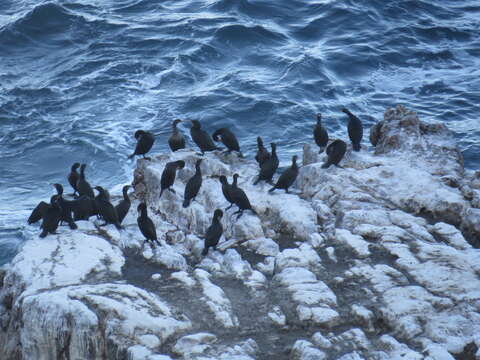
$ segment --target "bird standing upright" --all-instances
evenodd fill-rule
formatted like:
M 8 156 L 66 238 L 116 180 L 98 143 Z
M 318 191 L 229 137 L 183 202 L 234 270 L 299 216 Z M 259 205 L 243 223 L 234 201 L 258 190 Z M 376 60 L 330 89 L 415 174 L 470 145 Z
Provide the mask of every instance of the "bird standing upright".
M 275 143 L 271 143 L 271 157 L 261 165 L 259 174 L 257 179 L 254 183 L 254 185 L 258 184 L 258 182 L 262 180 L 270 183 L 272 182 L 272 178 L 279 165 L 279 161 L 276 152 L 276 145 Z
M 86 164 L 82 164 L 80 167 L 80 172 L 79 177 L 77 183 L 77 190 L 79 194 L 79 196 L 86 196 L 92 199 L 96 198 L 95 197 L 94 193 L 92 188 L 88 182 L 85 177 L 85 172 Z
M 348 132 L 352 145 L 354 151 L 360 151 L 363 134 L 363 128 L 362 123 L 358 117 L 353 114 L 347 109 L 343 107 L 342 112 L 348 115 L 349 119 L 348 128 Z
M 242 189 L 238 187 L 237 183 L 239 175 L 234 173 L 233 178 L 234 180 L 231 186 L 230 190 L 230 194 L 235 204 L 239 209 L 239 210 L 233 214 L 238 214 L 237 221 L 243 214 L 243 210 L 248 210 L 252 211 L 256 215 L 258 215 L 256 211 L 252 207 L 250 202 L 246 194 Z
M 191 201 L 195 199 L 201 187 L 202 183 L 202 176 L 200 166 L 202 159 L 198 159 L 196 162 L 195 167 L 196 170 L 194 175 L 189 179 L 185 187 L 183 207 L 185 208 L 189 206 Z
M 146 203 L 140 203 L 137 208 L 137 210 L 140 214 L 137 220 L 138 227 L 145 238 L 145 242 L 149 242 L 152 248 L 154 247 L 156 242 L 159 246 L 161 244 L 157 239 L 157 235 L 155 226 L 152 220 L 148 217 Z
M 267 161 L 271 156 L 267 149 L 264 147 L 263 140 L 259 135 L 257 138 L 257 145 L 258 149 L 256 154 L 255 159 L 259 165 L 261 167 L 263 163 Z
M 327 130 L 323 127 L 321 122 L 322 118 L 322 116 L 319 112 L 317 115 L 317 122 L 314 129 L 313 133 L 314 135 L 314 139 L 316 143 L 319 147 L 320 148 L 319 153 L 323 152 L 324 148 L 327 146 L 328 142 L 329 139 Z
M 222 210 L 216 208 L 211 224 L 207 230 L 205 235 L 204 244 L 204 248 L 202 252 L 202 256 L 206 256 L 210 247 L 211 247 L 215 250 L 218 243 L 221 237 L 223 232 L 223 228 L 220 219 L 222 218 L 223 214 Z
M 175 190 L 170 188 L 173 186 L 175 180 L 176 174 L 177 169 L 181 169 L 185 166 L 185 162 L 182 160 L 177 160 L 179 161 L 169 162 L 166 164 L 161 176 L 161 188 L 160 197 L 162 196 L 163 192 L 167 189 L 174 193 L 175 193 Z
M 115 206 L 115 210 L 116 210 L 120 225 L 123 221 L 128 212 L 131 205 L 131 202 L 128 195 L 128 190 L 130 187 L 130 185 L 127 185 L 123 186 L 122 191 L 123 199 Z
M 172 134 L 169 139 L 168 142 L 171 150 L 174 152 L 178 150 L 186 148 L 185 147 L 185 139 L 183 135 L 177 127 L 178 123 L 182 122 L 182 120 L 178 119 L 177 119 L 173 121 L 172 126 Z
M 228 183 L 227 177 L 223 175 L 219 177 L 219 180 L 222 185 L 222 192 L 225 198 L 230 204 L 225 210 L 225 211 L 232 207 L 235 203 L 231 195 L 231 187 L 232 185 Z
M 77 162 L 73 164 L 71 168 L 71 171 L 68 176 L 68 181 L 71 186 L 73 189 L 74 190 L 73 195 L 74 196 L 78 193 L 77 186 L 77 182 L 79 178 L 79 174 L 78 174 L 77 170 L 80 166 L 80 163 Z

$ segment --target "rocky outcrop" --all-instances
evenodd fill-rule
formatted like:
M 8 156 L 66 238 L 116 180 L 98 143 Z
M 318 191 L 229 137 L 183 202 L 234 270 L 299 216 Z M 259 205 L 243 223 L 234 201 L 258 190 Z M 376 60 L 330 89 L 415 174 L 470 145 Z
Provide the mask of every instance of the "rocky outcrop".
M 0 359 L 138 359 L 157 360 L 180 359 L 343 359 L 451 359 L 474 355 L 480 344 L 480 250 L 476 249 L 480 226 L 479 175 L 463 170 L 462 158 L 449 131 L 442 125 L 421 122 L 416 114 L 400 106 L 386 112 L 375 151 L 348 152 L 340 167 L 321 168 L 324 158 L 313 145 L 304 145 L 304 163 L 292 193 L 267 193 L 269 184 L 252 185 L 258 171 L 256 163 L 233 154 L 207 153 L 202 163 L 203 185 L 195 201 L 187 208 L 182 208 L 184 185 L 193 174 L 197 154 L 190 149 L 156 156 L 152 161 L 139 160 L 134 180 L 136 197 L 122 231 L 82 221 L 78 232 L 62 227 L 59 235 L 29 240 L 3 273 L 0 295 Z M 225 174 L 230 180 L 234 173 L 240 174 L 239 186 L 245 190 L 259 216 L 246 211 L 238 220 L 233 207 L 221 218 L 225 231 L 217 250 L 202 258 L 203 236 L 216 208 L 227 208 L 217 177 Z M 137 201 L 147 201 L 161 244 L 155 250 L 145 245 L 135 222 Z M 160 176 L 167 161 L 184 160 L 187 167 L 179 171 L 173 192 L 166 191 L 159 201 Z

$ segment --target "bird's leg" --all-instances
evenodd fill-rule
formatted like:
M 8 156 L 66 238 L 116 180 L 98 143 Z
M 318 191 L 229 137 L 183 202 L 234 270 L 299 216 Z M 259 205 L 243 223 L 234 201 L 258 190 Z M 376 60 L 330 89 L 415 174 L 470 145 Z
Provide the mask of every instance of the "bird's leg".
M 161 244 L 157 239 L 153 240 L 159 245 L 161 245 Z
M 239 210 L 237 213 L 239 212 L 239 216 L 238 214 L 236 221 L 237 220 L 243 215 L 243 210 Z
M 231 208 L 234 204 L 235 203 L 231 203 L 230 206 L 228 206 L 225 210 L 225 211 Z

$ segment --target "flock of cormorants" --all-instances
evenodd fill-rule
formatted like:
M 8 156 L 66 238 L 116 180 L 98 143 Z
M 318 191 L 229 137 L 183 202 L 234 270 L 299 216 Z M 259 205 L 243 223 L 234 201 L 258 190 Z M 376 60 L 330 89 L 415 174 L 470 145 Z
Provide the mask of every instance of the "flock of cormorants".
M 33 210 L 28 220 L 29 225 L 42 220 L 40 238 L 55 233 L 59 225 L 64 222 L 72 229 L 77 229 L 76 220 L 87 220 L 94 215 L 105 222 L 100 226 L 112 224 L 118 229 L 122 229 L 121 224 L 128 212 L 131 204 L 128 194 L 129 184 L 123 187 L 123 199 L 115 206 L 111 203 L 108 191 L 100 186 L 91 187 L 85 176 L 86 164 L 74 163 L 67 180 L 73 189 L 74 200 L 68 200 L 63 197 L 63 185 L 54 183 L 57 194 L 51 197 L 49 203 L 42 201 Z M 271 153 L 264 146 L 260 135 L 257 139 L 258 149 L 255 158 L 259 166 L 259 173 L 254 185 L 264 181 L 273 185 L 269 192 L 282 188 L 288 193 L 298 175 L 297 155 L 292 156 L 292 165 L 284 171 L 274 185 L 273 177 L 279 165 L 275 143 L 271 143 Z M 217 129 L 212 136 L 202 129 L 199 121 L 191 120 L 192 125 L 190 133 L 192 139 L 203 154 L 208 151 L 220 150 L 215 143 L 221 141 L 229 152 L 235 151 L 242 157 L 238 140 L 228 128 Z M 328 130 L 321 125 L 321 114 L 317 114 L 317 123 L 312 133 L 321 153 L 326 148 L 327 159 L 321 168 L 327 168 L 332 165 L 338 166 L 346 153 L 347 145 L 344 141 L 337 139 L 329 144 Z M 219 177 L 224 197 L 230 204 L 226 210 L 235 205 L 239 209 L 233 214 L 238 214 L 237 220 L 246 209 L 257 215 L 244 191 L 238 187 L 238 174 L 234 174 L 232 183 L 224 176 Z M 154 223 L 148 216 L 146 203 L 139 203 L 137 210 L 139 214 L 137 220 L 138 226 L 145 239 L 152 247 L 159 243 Z M 203 255 L 207 254 L 210 247 L 215 249 L 223 232 L 221 221 L 223 210 L 215 209 L 211 224 L 205 233 Z M 185 187 L 183 207 L 187 208 L 197 195 L 202 185 L 201 158 L 195 162 L 195 173 L 188 181 Z M 344 107 L 342 111 L 349 117 L 348 132 L 354 151 L 360 151 L 363 134 L 362 121 Z M 177 170 L 184 168 L 186 163 L 182 160 L 167 162 L 162 173 L 160 198 L 165 190 L 176 192 L 172 189 L 175 179 Z M 129 157 L 140 156 L 149 160 L 145 155 L 151 150 L 155 141 L 155 134 L 139 129 L 134 135 L 137 142 L 135 150 Z M 167 143 L 173 152 L 186 147 L 185 137 L 176 126 L 183 120 L 176 119 L 173 123 L 173 131 Z M 370 139 L 373 145 L 377 144 L 381 122 L 371 128 Z M 99 193 L 95 196 L 94 189 Z

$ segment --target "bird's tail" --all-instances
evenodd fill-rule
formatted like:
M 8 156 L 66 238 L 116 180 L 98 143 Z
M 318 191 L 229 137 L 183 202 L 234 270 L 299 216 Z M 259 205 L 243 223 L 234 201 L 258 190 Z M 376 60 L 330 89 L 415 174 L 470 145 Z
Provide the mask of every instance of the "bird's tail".
M 204 247 L 203 251 L 202 252 L 202 256 L 206 256 L 208 253 L 208 247 Z
M 270 193 L 273 192 L 276 188 L 275 186 L 273 187 L 267 191 Z
M 360 151 L 361 147 L 360 143 L 353 143 L 352 146 L 354 151 Z
M 252 208 L 250 209 L 253 213 L 254 214 L 258 216 L 258 213 Z
M 165 189 L 161 189 L 161 191 L 159 197 L 160 198 L 161 198 L 163 193 Z
M 47 230 L 43 230 L 41 234 L 38 236 L 41 238 L 45 238 L 47 236 L 48 232 Z
M 134 153 L 130 155 L 129 154 L 128 159 L 132 159 L 135 155 L 135 153 Z
M 119 230 L 123 230 L 123 228 L 120 224 L 119 222 L 115 222 L 114 224 L 117 229 Z
M 260 181 L 260 177 L 256 178 L 258 179 L 253 183 L 253 185 L 257 185 Z
M 329 161 L 326 162 L 320 167 L 325 168 L 329 168 L 331 164 Z
M 319 154 L 323 153 L 325 149 L 325 147 L 320 147 L 319 152 Z
M 190 199 L 185 199 L 183 203 L 183 208 L 187 208 L 190 204 Z

